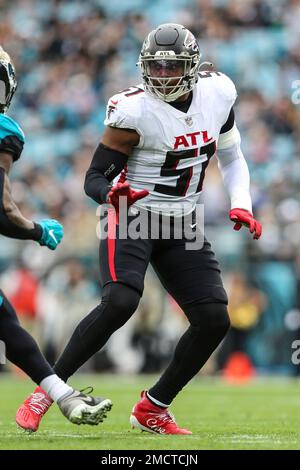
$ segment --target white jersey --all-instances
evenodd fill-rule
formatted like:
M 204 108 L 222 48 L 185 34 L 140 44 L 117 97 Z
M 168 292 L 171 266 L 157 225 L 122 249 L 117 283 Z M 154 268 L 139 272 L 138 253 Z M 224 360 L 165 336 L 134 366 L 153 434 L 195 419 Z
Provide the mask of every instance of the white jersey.
M 194 208 L 202 188 L 206 168 L 210 159 L 215 153 L 221 128 L 226 122 L 237 95 L 233 82 L 225 75 L 218 72 L 201 72 L 197 83 L 193 90 L 193 98 L 187 113 L 178 110 L 167 103 L 144 91 L 143 85 L 135 86 L 113 96 L 108 103 L 105 125 L 120 128 L 135 130 L 140 136 L 139 144 L 134 149 L 123 172 L 122 177 L 136 190 L 147 189 L 150 195 L 138 201 L 135 205 L 157 212 L 178 215 L 190 213 Z

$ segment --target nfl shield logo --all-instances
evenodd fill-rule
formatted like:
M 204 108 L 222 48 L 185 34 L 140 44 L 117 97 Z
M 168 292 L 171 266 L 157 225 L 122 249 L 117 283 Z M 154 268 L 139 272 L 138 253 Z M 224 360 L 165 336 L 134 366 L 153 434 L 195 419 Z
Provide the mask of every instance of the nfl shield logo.
M 188 126 L 192 126 L 193 124 L 193 122 L 192 117 L 189 116 L 185 118 L 185 121 Z

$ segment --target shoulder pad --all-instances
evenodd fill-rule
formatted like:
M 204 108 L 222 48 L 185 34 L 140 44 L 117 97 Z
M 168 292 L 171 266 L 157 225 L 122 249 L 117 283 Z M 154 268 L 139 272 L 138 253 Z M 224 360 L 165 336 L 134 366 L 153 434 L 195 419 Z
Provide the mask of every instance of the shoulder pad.
M 235 101 L 237 96 L 237 92 L 234 84 L 232 80 L 226 75 L 220 72 L 216 71 L 204 71 L 199 73 L 199 79 L 211 79 L 210 84 L 220 96 L 224 99 L 229 101 L 233 104 Z
M 22 151 L 25 140 L 25 136 L 20 126 L 11 118 L 4 114 L 0 114 L 0 150 L 10 153 L 12 153 L 14 161 L 19 159 Z
M 108 100 L 106 111 L 106 117 L 104 123 L 105 125 L 115 127 L 122 128 L 137 129 L 137 121 L 140 117 L 141 113 L 141 96 L 145 93 L 142 87 L 133 86 L 121 92 L 116 94 Z
M 25 142 L 25 136 L 23 131 L 16 121 L 4 114 L 0 114 L 0 139 L 2 139 L 6 137 L 7 136 L 14 136 L 18 137 L 21 141 Z

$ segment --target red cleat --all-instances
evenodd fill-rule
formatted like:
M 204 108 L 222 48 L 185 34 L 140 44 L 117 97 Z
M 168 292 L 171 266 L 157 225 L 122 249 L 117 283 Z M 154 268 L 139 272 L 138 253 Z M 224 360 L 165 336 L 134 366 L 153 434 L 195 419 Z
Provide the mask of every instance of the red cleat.
M 152 433 L 163 434 L 176 434 L 189 435 L 193 433 L 187 429 L 179 428 L 176 423 L 174 417 L 167 409 L 164 409 L 155 405 L 148 399 L 145 390 L 141 394 L 141 399 L 133 408 L 130 418 L 130 422 L 133 427 Z
M 35 432 L 38 430 L 41 419 L 51 406 L 53 401 L 41 387 L 37 387 L 34 391 L 24 402 L 19 408 L 16 414 L 16 421 L 17 425 L 26 431 L 30 433 Z

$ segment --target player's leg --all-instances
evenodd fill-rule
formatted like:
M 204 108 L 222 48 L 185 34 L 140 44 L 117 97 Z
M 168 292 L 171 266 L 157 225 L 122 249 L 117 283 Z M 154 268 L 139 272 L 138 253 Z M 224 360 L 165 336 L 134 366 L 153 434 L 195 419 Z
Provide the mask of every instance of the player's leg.
M 227 309 L 227 296 L 222 283 L 219 266 L 209 243 L 205 241 L 202 250 L 185 250 L 184 244 L 174 242 L 163 255 L 156 257 L 153 263 L 156 270 L 165 287 L 178 303 L 191 324 L 180 340 L 177 346 L 172 360 L 169 366 L 158 382 L 149 392 L 161 402 L 169 405 L 178 393 L 203 366 L 210 356 L 226 335 L 230 324 Z
M 19 367 L 30 376 L 33 381 L 40 385 L 40 391 L 45 390 L 47 393 L 46 397 L 42 392 L 35 400 L 29 399 L 27 405 L 30 409 L 36 410 L 34 416 L 39 420 L 41 415 L 47 410 L 53 401 L 56 401 L 62 413 L 72 422 L 78 424 L 97 424 L 102 421 L 105 412 L 109 410 L 111 406 L 111 401 L 100 398 L 93 398 L 76 391 L 61 380 L 55 373 L 43 356 L 33 338 L 20 325 L 15 311 L 8 300 L 0 290 L 0 338 L 5 344 L 7 359 Z M 27 430 L 36 431 L 36 419 L 32 420 L 30 414 L 26 406 L 20 409 L 16 418 L 18 425 Z
M 78 370 L 84 363 L 104 346 L 112 334 L 127 322 L 137 308 L 140 298 L 140 293 L 130 286 L 117 282 L 110 282 L 104 286 L 103 290 L 101 303 L 79 323 L 72 335 L 67 345 L 55 365 L 54 370 L 58 376 L 66 380 Z
M 62 378 L 66 380 L 94 354 L 104 346 L 112 334 L 129 320 L 137 308 L 144 286 L 144 278 L 152 250 L 151 240 L 141 238 L 133 240 L 129 237 L 123 238 L 119 237 L 120 227 L 116 224 L 114 238 L 108 237 L 100 241 L 100 278 L 103 289 L 101 303 L 86 317 L 81 321 L 75 330 L 67 346 L 54 367 L 55 372 Z M 132 222 L 136 216 L 129 216 L 128 223 Z
M 175 299 L 183 310 L 191 324 L 179 341 L 170 364 L 157 382 L 142 398 L 131 417 L 132 424 L 143 429 L 147 428 L 147 423 L 149 408 L 156 417 L 156 422 L 152 421 L 153 428 L 147 430 L 160 433 L 186 433 L 186 430 L 179 429 L 175 422 L 165 417 L 166 409 L 184 386 L 196 375 L 225 336 L 229 326 L 229 319 L 227 311 L 227 296 L 222 283 L 219 266 L 207 240 L 201 250 L 185 250 L 184 241 L 171 241 L 165 249 L 153 254 L 152 263 L 164 286 Z
M 136 240 L 126 239 L 120 239 L 117 234 L 120 228 L 116 227 L 116 239 L 103 239 L 100 243 L 100 268 L 101 282 L 103 287 L 101 304 L 97 307 L 79 323 L 61 356 L 54 367 L 55 373 L 61 378 L 66 380 L 95 353 L 101 349 L 112 334 L 130 318 L 136 309 L 143 290 L 144 278 L 151 254 L 151 241 L 140 239 Z M 36 391 L 32 395 L 33 399 L 37 395 Z
M 35 383 L 40 384 L 43 379 L 54 374 L 53 370 L 41 353 L 34 339 L 30 336 L 28 332 L 21 327 L 14 309 L 8 300 L 4 295 L 2 291 L 0 291 L 0 339 L 4 342 L 6 350 L 6 355 L 7 359 L 24 371 Z

